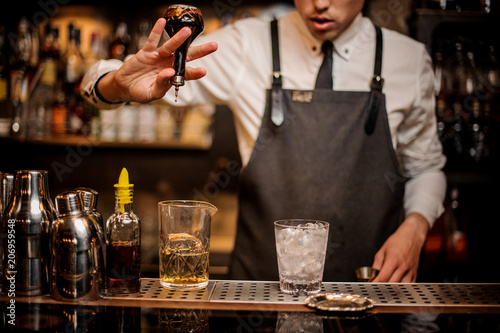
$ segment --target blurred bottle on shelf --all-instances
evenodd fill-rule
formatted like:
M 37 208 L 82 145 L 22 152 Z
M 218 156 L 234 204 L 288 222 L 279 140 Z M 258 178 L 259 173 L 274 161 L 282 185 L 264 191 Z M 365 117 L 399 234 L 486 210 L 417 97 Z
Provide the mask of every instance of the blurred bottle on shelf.
M 470 133 L 471 137 L 470 139 L 471 143 L 471 146 L 469 150 L 469 154 L 472 159 L 474 166 L 480 169 L 486 164 L 490 156 L 490 150 L 489 141 L 487 135 L 487 127 L 485 121 L 484 113 L 478 100 L 473 102 L 472 117 Z
M 450 141 L 450 148 L 448 151 L 448 157 L 451 163 L 455 165 L 463 165 L 466 158 L 465 141 L 465 133 L 466 127 L 464 117 L 464 110 L 460 102 L 455 102 L 453 105 L 453 116 L 449 127 L 448 138 Z
M 129 53 L 130 41 L 130 36 L 128 32 L 128 27 L 125 22 L 121 22 L 117 25 L 115 33 L 114 38 L 110 44 L 109 50 L 109 54 L 110 58 L 114 59 L 118 59 L 123 61 Z
M 484 13 L 487 14 L 493 13 L 497 13 L 500 7 L 500 4 L 498 0 L 479 0 L 479 10 Z
M 68 26 L 68 36 L 67 49 L 64 55 L 65 78 L 65 82 L 71 85 L 75 84 L 81 80 L 84 74 L 84 59 L 82 53 L 80 49 L 80 30 L 76 29 L 74 25 L 70 23 Z
M 127 103 L 116 112 L 116 117 L 112 117 L 105 112 L 104 118 L 100 119 L 104 121 L 103 126 L 103 135 L 106 140 L 110 141 L 131 142 L 135 141 L 136 129 L 136 125 L 138 120 L 137 113 L 137 104 L 133 103 Z M 138 34 L 136 39 L 132 42 L 128 30 L 128 25 L 122 21 L 117 24 L 114 38 L 110 44 L 109 52 L 112 59 L 117 59 L 123 61 L 128 54 L 135 48 L 139 49 L 140 37 Z
M 487 87 L 490 89 L 489 94 L 491 95 L 500 94 L 500 64 L 498 60 L 497 51 L 498 51 L 495 45 L 495 41 L 490 41 L 488 45 L 488 58 L 484 62 L 484 74 L 486 81 L 489 86 Z
M 136 52 L 142 48 L 146 43 L 150 32 L 151 30 L 151 23 L 147 20 L 141 20 L 138 26 L 137 32 L 135 38 L 134 47 L 135 45 L 135 50 Z
M 61 53 L 59 39 L 59 29 L 52 26 L 50 22 L 45 25 L 45 29 L 43 41 L 40 47 L 40 52 L 41 62 L 45 64 L 45 69 L 42 75 L 44 80 L 49 83 L 53 85 L 60 79 L 61 73 Z
M 118 113 L 117 128 L 117 140 L 124 142 L 131 142 L 135 141 L 136 135 L 136 127 L 138 120 L 138 103 L 128 103 L 119 109 Z
M 424 5 L 426 8 L 442 10 L 449 10 L 460 11 L 462 10 L 461 1 L 459 0 L 428 0 L 423 2 L 426 4 Z
M 434 81 L 434 87 L 435 95 L 438 100 L 442 100 L 447 102 L 453 92 L 452 89 L 452 75 L 446 65 L 445 58 L 444 49 L 443 51 L 444 46 L 442 42 L 439 42 L 436 48 L 436 51 L 434 57 L 434 72 L 435 76 Z
M 89 132 L 88 136 L 92 139 L 97 140 L 101 138 L 102 128 L 101 121 L 100 110 L 91 104 L 86 102 L 84 105 L 86 114 L 88 114 L 90 118 L 90 125 Z
M 105 59 L 109 58 L 104 45 L 104 41 L 99 31 L 92 31 L 90 38 L 90 44 L 89 51 L 85 57 L 85 72 L 92 67 L 98 60 Z
M 477 86 L 477 82 L 473 66 L 472 65 L 470 56 L 470 52 L 468 53 L 464 46 L 464 40 L 460 38 L 455 41 L 455 50 L 453 55 L 451 55 L 447 61 L 449 71 L 453 73 L 453 78 L 452 87 L 454 94 L 457 98 L 462 99 L 474 93 Z
M 62 84 L 57 84 L 54 93 L 54 99 L 52 107 L 52 136 L 63 136 L 67 134 L 67 126 L 68 116 L 67 103 L 66 96 Z
M 99 138 L 103 141 L 116 141 L 117 137 L 117 121 L 119 114 L 120 109 L 111 109 L 113 110 L 108 110 L 101 112 L 99 112 L 99 116 L 100 124 L 98 125 L 98 129 L 100 137 Z
M 31 54 L 31 36 L 29 30 L 27 19 L 23 17 L 19 20 L 15 37 L 10 40 L 11 53 L 10 54 L 10 66 L 11 70 L 9 75 L 11 92 L 10 97 L 10 101 L 12 109 L 11 135 L 15 137 L 23 137 L 26 133 L 25 127 L 28 107 L 27 103 L 28 97 L 28 83 L 29 65 Z
M 0 26 L 0 137 L 5 137 L 9 136 L 10 132 L 11 118 L 12 120 L 11 109 L 9 99 L 9 77 L 8 50 L 8 46 L 6 42 L 6 29 L 4 26 Z
M 446 242 L 447 258 L 451 261 L 463 261 L 468 258 L 469 251 L 468 249 L 467 225 L 464 216 L 460 210 L 459 199 L 459 188 L 453 187 L 450 192 L 450 202 L 446 208 L 445 219 L 444 223 L 447 230 Z
M 28 137 L 34 139 L 41 139 L 45 137 L 50 137 L 52 133 L 52 107 L 54 103 L 55 95 L 55 88 L 60 76 L 60 52 L 58 40 L 59 33 L 57 29 L 53 28 L 50 23 L 46 23 L 44 30 L 44 36 L 40 48 L 40 61 L 37 72 L 30 86 L 34 86 L 29 102 L 28 131 Z
M 90 38 L 90 47 L 88 52 L 85 57 L 85 73 L 96 63 L 100 60 L 108 58 L 107 46 L 105 45 L 106 39 L 102 36 L 100 31 L 92 31 Z M 102 126 L 101 121 L 100 110 L 91 104 L 84 102 L 84 113 L 88 122 L 88 133 L 81 133 L 87 135 L 93 139 L 100 139 L 102 135 Z
M 138 106 L 138 117 L 137 126 L 136 141 L 141 142 L 154 142 L 157 138 L 155 127 L 157 120 L 157 111 L 153 104 L 149 103 L 150 104 L 142 104 Z
M 438 135 L 441 143 L 446 145 L 448 128 L 452 118 L 452 112 L 450 109 L 450 100 L 452 93 L 452 76 L 448 68 L 445 64 L 444 44 L 441 40 L 436 43 L 436 50 L 434 56 L 434 91 L 436 98 L 436 110 L 438 126 Z
M 156 104 L 157 108 L 157 119 L 155 127 L 156 131 L 156 136 L 158 141 L 168 141 L 173 139 L 176 131 L 177 126 L 177 122 L 174 116 L 174 107 L 170 107 L 166 105 L 160 104 Z
M 84 105 L 84 101 L 80 94 L 80 84 L 85 72 L 85 61 L 80 46 L 80 30 L 70 23 L 68 26 L 68 36 L 67 50 L 64 56 L 64 90 L 67 112 L 67 124 L 66 129 L 68 134 L 87 135 L 90 133 L 90 114 L 86 113 L 86 109 Z

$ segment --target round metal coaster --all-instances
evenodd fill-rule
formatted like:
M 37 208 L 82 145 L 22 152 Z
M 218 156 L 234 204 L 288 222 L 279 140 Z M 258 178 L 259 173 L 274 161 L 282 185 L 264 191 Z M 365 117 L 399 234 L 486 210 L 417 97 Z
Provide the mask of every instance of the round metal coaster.
M 307 297 L 305 301 L 308 306 L 315 308 L 322 311 L 354 312 L 359 311 L 363 311 L 372 308 L 375 304 L 375 302 L 369 298 L 354 294 L 338 293 L 328 293 L 324 294 L 319 294 Z

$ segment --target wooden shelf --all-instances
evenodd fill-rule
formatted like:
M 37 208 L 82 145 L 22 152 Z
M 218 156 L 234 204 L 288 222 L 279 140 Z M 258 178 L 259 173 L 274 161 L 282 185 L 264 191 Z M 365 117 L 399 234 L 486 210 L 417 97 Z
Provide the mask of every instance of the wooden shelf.
M 133 142 L 111 141 L 105 141 L 82 136 L 63 136 L 61 137 L 55 137 L 44 139 L 28 139 L 6 138 L 2 138 L 3 141 L 10 141 L 34 145 L 65 146 L 89 146 L 103 148 L 138 149 L 136 148 L 157 149 L 191 150 L 209 150 L 212 145 L 211 139 L 206 142 L 185 142 L 178 140 L 159 141 L 147 142 Z

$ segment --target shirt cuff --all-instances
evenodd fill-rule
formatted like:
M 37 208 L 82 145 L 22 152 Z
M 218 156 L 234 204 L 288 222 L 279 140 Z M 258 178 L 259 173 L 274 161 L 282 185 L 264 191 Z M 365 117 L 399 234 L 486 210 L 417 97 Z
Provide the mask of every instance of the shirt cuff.
M 126 104 L 126 101 L 120 102 L 110 102 L 104 99 L 99 93 L 97 89 L 97 85 L 100 79 L 110 72 L 110 71 L 118 69 L 122 63 L 116 60 L 107 60 L 105 61 L 101 61 L 94 65 L 86 74 L 82 81 L 81 90 L 81 95 L 90 103 L 99 109 L 115 109 L 120 107 Z
M 430 171 L 414 177 L 407 182 L 405 188 L 405 217 L 412 213 L 417 213 L 423 216 L 428 222 L 430 227 L 432 227 L 434 223 L 444 211 L 444 207 L 443 205 L 446 193 L 446 177 L 442 171 Z

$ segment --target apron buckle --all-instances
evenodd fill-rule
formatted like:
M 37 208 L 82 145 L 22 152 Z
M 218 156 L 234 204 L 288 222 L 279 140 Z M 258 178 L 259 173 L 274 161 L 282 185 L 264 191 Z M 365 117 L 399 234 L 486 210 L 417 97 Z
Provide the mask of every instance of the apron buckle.
M 379 75 L 373 75 L 371 79 L 371 83 L 370 84 L 371 90 L 375 90 L 382 91 L 382 88 L 384 83 L 384 79 Z

